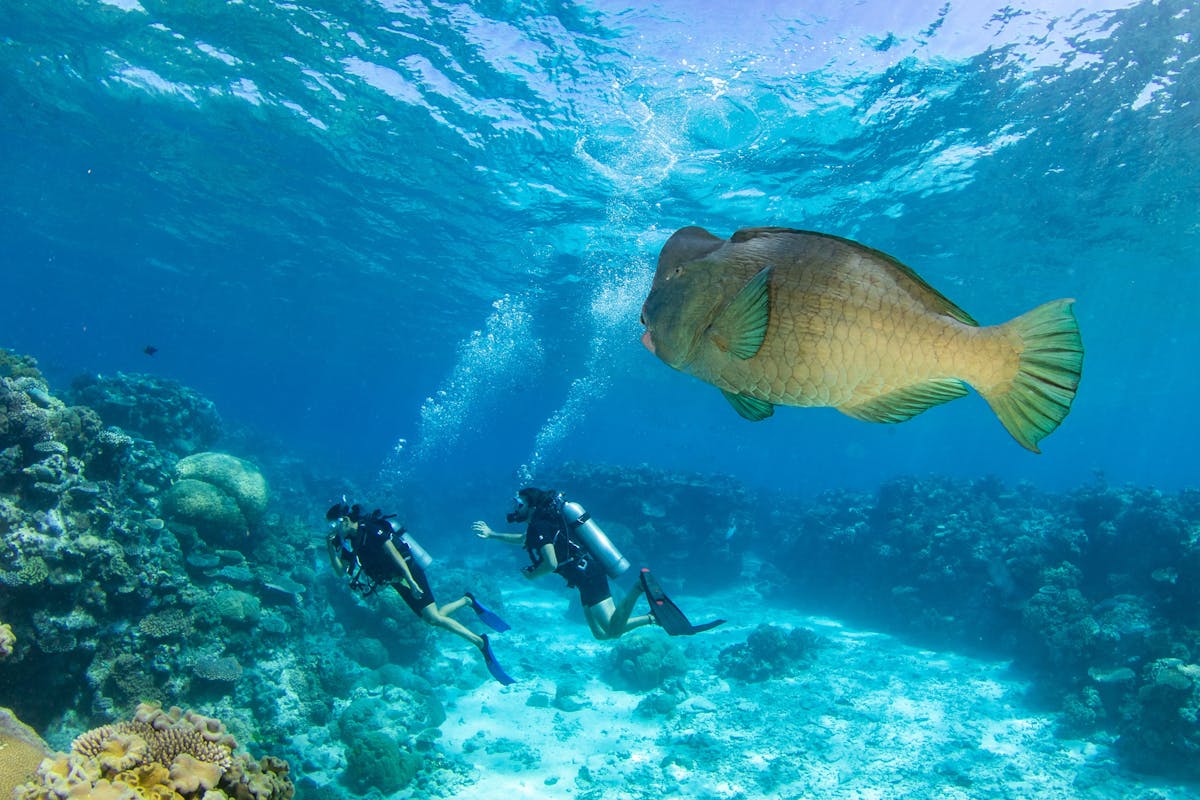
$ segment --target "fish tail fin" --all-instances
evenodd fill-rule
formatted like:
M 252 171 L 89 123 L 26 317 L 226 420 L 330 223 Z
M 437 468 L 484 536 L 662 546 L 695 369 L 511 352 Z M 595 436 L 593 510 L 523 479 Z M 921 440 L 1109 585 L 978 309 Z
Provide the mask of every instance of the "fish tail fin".
M 1073 299 L 1060 299 L 1042 305 L 1003 325 L 1021 340 L 1018 346 L 1019 366 L 1012 379 L 980 392 L 1008 431 L 1023 447 L 1039 453 L 1038 442 L 1056 429 L 1069 412 L 1081 375 L 1083 348 L 1078 324 L 1072 309 Z

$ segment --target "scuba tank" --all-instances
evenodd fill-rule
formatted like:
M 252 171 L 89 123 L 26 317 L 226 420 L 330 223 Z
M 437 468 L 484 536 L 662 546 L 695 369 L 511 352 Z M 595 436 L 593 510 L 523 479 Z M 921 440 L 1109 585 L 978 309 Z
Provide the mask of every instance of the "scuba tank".
M 433 561 L 432 556 L 405 530 L 403 526 L 399 526 L 389 521 L 394 532 L 408 545 L 414 561 L 422 570 L 427 570 Z
M 630 562 L 624 558 L 587 511 L 579 503 L 568 501 L 561 504 L 562 515 L 569 529 L 577 534 L 587 551 L 601 562 L 609 576 L 614 579 L 620 577 L 630 566 Z

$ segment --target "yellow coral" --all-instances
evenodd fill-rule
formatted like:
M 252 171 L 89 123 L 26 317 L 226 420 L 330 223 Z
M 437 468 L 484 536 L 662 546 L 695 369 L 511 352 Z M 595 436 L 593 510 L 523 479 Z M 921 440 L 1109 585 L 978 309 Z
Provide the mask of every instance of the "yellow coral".
M 86 796 L 91 800 L 142 800 L 141 796 L 130 786 L 120 781 L 111 782 L 106 779 L 101 779 L 88 792 Z
M 14 789 L 29 779 L 49 752 L 48 748 L 32 730 L 19 721 L 9 709 L 0 707 L 0 797 L 9 798 L 13 796 Z
M 142 703 L 133 720 L 104 726 L 85 733 L 75 739 L 72 753 L 43 760 L 34 778 L 16 789 L 15 800 L 69 800 L 73 798 L 102 798 L 106 800 L 223 800 L 229 797 L 264 800 L 288 800 L 293 792 L 286 762 L 274 758 L 256 763 L 243 754 L 234 759 L 235 740 L 219 720 L 172 707 L 164 711 L 159 705 Z
M 182 753 L 173 760 L 170 769 L 170 782 L 173 789 L 181 794 L 190 795 L 198 791 L 211 789 L 216 786 L 224 771 L 221 767 L 213 763 L 201 761 L 186 753 Z
M 139 795 L 147 800 L 171 800 L 174 796 L 174 791 L 168 784 L 170 777 L 168 768 L 164 765 L 156 763 L 148 763 L 139 765 L 129 770 L 119 773 L 115 778 L 133 787 Z
M 65 754 L 59 753 L 42 761 L 35 776 L 25 784 L 16 788 L 13 797 L 19 800 L 57 800 L 68 797 L 87 796 L 96 781 L 100 779 L 99 769 L 93 760 L 74 754 Z
M 16 642 L 16 638 L 9 624 L 0 623 L 0 661 L 13 653 L 13 648 Z
M 149 756 L 149 748 L 145 739 L 136 732 L 128 730 L 129 725 L 124 723 L 116 726 L 108 725 L 86 732 L 72 742 L 72 752 L 94 760 L 105 774 L 115 774 L 145 762 Z

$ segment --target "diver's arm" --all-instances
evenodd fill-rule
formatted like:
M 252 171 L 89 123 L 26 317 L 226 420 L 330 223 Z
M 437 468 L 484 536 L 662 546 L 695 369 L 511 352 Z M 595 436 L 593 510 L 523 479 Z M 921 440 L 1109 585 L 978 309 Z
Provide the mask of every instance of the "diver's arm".
M 384 547 L 404 574 L 405 579 L 414 595 L 421 596 L 423 592 L 414 578 L 407 562 L 390 540 L 384 543 Z
M 479 538 L 486 539 L 495 539 L 502 542 L 514 545 L 519 545 L 523 544 L 525 538 L 524 534 L 518 533 L 501 533 L 493 530 L 483 521 L 477 521 L 471 526 Z
M 543 545 L 541 549 L 542 559 L 537 564 L 533 564 L 521 571 L 529 579 L 534 579 L 553 572 L 558 566 L 557 558 L 555 554 L 553 544 L 549 543 Z

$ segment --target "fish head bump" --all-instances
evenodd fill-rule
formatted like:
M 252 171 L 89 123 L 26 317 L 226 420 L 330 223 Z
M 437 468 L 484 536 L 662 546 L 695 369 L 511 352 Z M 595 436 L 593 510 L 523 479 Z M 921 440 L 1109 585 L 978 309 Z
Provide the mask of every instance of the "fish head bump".
M 707 322 L 707 317 L 716 303 L 712 296 L 713 265 L 704 260 L 725 242 L 700 227 L 684 227 L 671 236 L 660 253 L 657 268 L 650 291 L 642 308 L 642 324 L 647 328 L 641 340 L 647 348 L 670 366 L 681 369 L 694 358 L 698 340 Z

